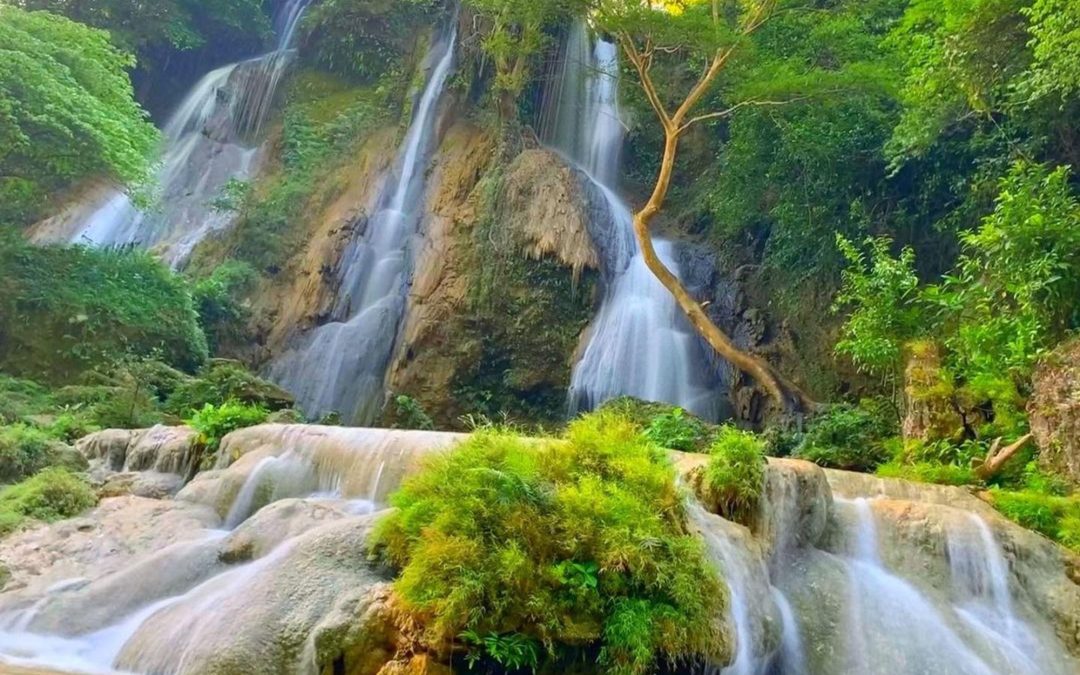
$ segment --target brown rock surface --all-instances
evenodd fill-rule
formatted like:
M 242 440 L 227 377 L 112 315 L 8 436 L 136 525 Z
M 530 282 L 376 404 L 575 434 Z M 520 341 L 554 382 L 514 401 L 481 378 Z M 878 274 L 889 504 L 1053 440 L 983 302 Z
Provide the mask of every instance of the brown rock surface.
M 1046 470 L 1065 476 L 1075 484 L 1080 485 L 1080 340 L 1073 340 L 1054 351 L 1039 364 L 1033 377 L 1033 393 L 1028 405 L 1030 425 L 1039 449 L 1039 465 Z

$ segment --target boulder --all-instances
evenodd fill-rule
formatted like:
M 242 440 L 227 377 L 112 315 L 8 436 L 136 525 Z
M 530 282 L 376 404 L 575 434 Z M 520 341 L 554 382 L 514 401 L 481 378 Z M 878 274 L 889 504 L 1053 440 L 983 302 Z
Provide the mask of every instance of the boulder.
M 97 490 L 99 497 L 106 498 L 130 495 L 153 499 L 165 499 L 173 497 L 183 486 L 185 478 L 177 474 L 161 473 L 154 471 L 144 472 L 123 472 L 109 475 Z
M 1028 409 L 1031 430 L 1039 449 L 1038 462 L 1044 470 L 1063 476 L 1080 487 L 1080 338 L 1063 345 L 1042 360 L 1033 375 L 1033 394 L 1029 400 Z
M 76 449 L 91 462 L 91 469 L 100 473 L 115 472 L 146 471 L 187 475 L 196 454 L 199 434 L 191 427 L 158 425 L 148 429 L 126 430 L 107 430 L 86 436 L 76 443 Z

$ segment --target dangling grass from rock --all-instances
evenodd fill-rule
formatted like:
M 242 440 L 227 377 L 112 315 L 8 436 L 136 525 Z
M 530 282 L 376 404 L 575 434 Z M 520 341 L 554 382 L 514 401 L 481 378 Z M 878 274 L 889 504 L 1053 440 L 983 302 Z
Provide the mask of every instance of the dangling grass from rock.
M 646 439 L 623 417 L 603 411 L 574 421 L 561 439 L 526 439 L 499 429 L 479 431 L 452 452 L 434 458 L 390 500 L 399 509 L 380 523 L 374 535 L 374 547 L 401 572 L 394 586 L 409 616 L 425 627 L 425 640 L 433 650 L 451 643 L 477 661 L 513 668 L 534 668 L 587 654 L 607 673 L 632 675 L 654 672 L 660 663 L 699 659 L 723 661 L 728 653 L 721 624 L 727 599 L 699 541 L 688 533 L 682 497 L 666 454 Z

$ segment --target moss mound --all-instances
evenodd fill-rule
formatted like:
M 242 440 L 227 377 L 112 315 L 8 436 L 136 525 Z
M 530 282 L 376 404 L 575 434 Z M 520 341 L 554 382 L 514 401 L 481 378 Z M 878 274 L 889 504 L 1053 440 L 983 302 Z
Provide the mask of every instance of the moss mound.
M 478 432 L 452 452 L 434 458 L 391 499 L 398 510 L 380 523 L 374 538 L 376 550 L 402 572 L 394 586 L 407 613 L 424 627 L 427 647 L 440 651 L 449 643 L 468 652 L 473 663 L 480 661 L 515 670 L 593 658 L 604 673 L 652 673 L 659 662 L 710 659 L 722 661 L 727 652 L 721 627 L 725 601 L 722 585 L 707 561 L 700 542 L 687 533 L 683 499 L 664 451 L 644 438 L 631 421 L 607 411 L 574 421 L 561 439 L 528 440 L 498 429 Z
M 0 490 L 0 536 L 8 534 L 29 519 L 51 522 L 75 516 L 97 504 L 97 497 L 86 481 L 66 469 L 54 467 L 43 471 L 23 482 Z

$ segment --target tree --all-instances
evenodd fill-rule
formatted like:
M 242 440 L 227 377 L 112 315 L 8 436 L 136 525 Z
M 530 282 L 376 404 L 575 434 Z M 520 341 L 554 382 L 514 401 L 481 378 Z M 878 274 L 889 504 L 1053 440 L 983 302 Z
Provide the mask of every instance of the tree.
M 114 48 L 107 33 L 46 12 L 30 12 L 0 4 L 0 223 L 24 224 L 32 220 L 48 195 L 81 179 L 102 174 L 124 181 L 136 181 L 144 175 L 147 159 L 159 135 L 135 100 L 126 70 L 134 63 L 132 57 Z
M 533 58 L 541 52 L 546 43 L 545 27 L 560 17 L 579 11 L 583 8 L 583 0 L 466 0 L 466 5 L 481 18 L 480 29 L 481 47 L 486 55 L 491 59 L 495 69 L 493 90 L 498 99 L 499 109 L 505 119 L 511 117 L 513 108 L 529 79 L 529 66 Z
M 783 410 L 797 412 L 816 407 L 812 400 L 764 359 L 741 349 L 713 321 L 676 276 L 657 255 L 650 230 L 651 223 L 660 212 L 668 194 L 681 140 L 690 129 L 703 121 L 728 117 L 738 109 L 752 105 L 779 105 L 787 101 L 766 99 L 746 99 L 717 110 L 696 112 L 724 71 L 744 51 L 749 39 L 776 11 L 779 0 L 676 0 L 660 3 L 643 0 L 599 0 L 595 8 L 600 27 L 615 36 L 638 78 L 639 83 L 663 131 L 664 141 L 661 160 L 653 191 L 645 205 L 634 214 L 634 232 L 647 267 L 672 294 L 692 325 L 718 354 L 740 370 L 754 378 Z M 671 94 L 653 78 L 653 67 L 659 59 L 673 54 L 701 68 L 700 74 L 693 78 L 683 93 Z

